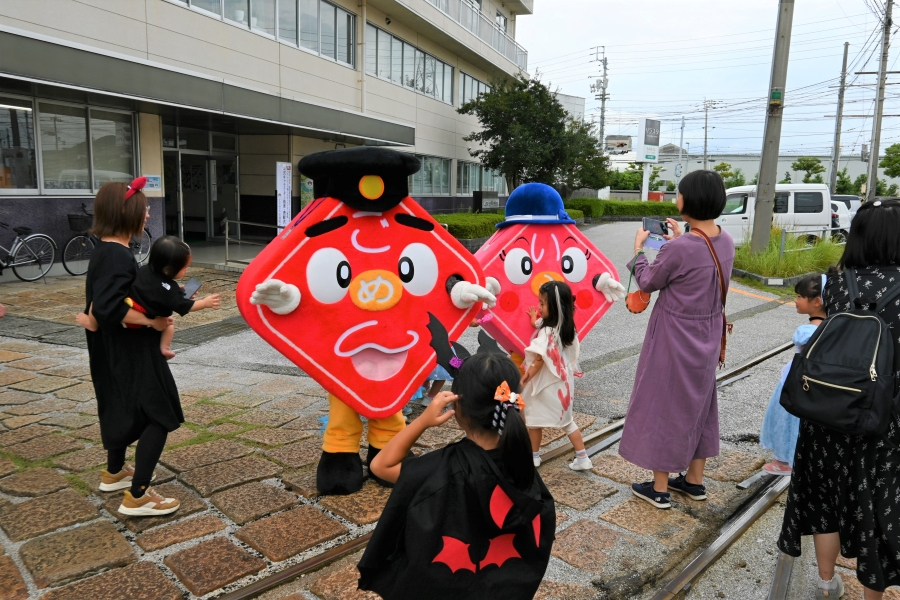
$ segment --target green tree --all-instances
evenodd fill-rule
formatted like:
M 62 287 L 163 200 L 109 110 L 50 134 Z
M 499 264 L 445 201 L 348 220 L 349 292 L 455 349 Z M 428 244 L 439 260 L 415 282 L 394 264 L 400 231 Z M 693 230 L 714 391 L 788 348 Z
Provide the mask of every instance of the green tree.
M 729 163 L 721 162 L 714 166 L 713 170 L 717 172 L 722 176 L 723 180 L 727 180 L 729 178 L 733 176 L 732 167 Z
M 671 181 L 667 183 L 666 191 L 668 192 L 672 192 L 676 191 L 677 187 L 675 182 Z
M 791 182 L 791 177 L 790 172 L 785 171 L 785 178 L 777 183 L 781 184 L 790 184 Z
M 877 178 L 875 194 L 877 196 L 896 196 L 900 191 L 900 187 L 896 184 L 887 185 L 885 181 Z M 853 181 L 853 193 L 857 195 L 862 195 L 862 187 L 867 181 L 867 174 L 861 174 Z
M 801 157 L 792 163 L 791 167 L 793 171 L 803 171 L 806 173 L 803 178 L 803 183 L 824 183 L 821 174 L 825 172 L 825 168 L 820 159 L 816 157 Z
M 612 171 L 610 174 L 609 184 L 612 190 L 640 190 L 643 176 L 642 168 L 631 162 L 628 167 L 623 171 Z
M 758 185 L 758 178 L 759 174 L 757 172 L 753 177 L 748 183 L 750 185 Z
M 746 185 L 746 179 L 742 169 L 736 168 L 727 178 L 723 174 L 725 186 L 727 188 L 731 188 Z
M 566 198 L 575 190 L 581 188 L 601 189 L 610 184 L 610 178 L 609 159 L 603 154 L 601 144 L 593 124 L 580 122 L 570 119 L 566 125 L 564 151 L 562 159 L 557 169 L 554 182 Z
M 659 173 L 665 168 L 662 166 L 652 166 L 648 184 L 648 190 L 653 191 L 658 191 L 660 185 L 659 178 Z
M 885 175 L 892 178 L 900 176 L 900 143 L 892 145 L 885 149 L 884 155 L 878 166 L 884 169 Z
M 538 181 L 552 183 L 566 160 L 566 143 L 571 140 L 566 130 L 567 114 L 551 90 L 538 79 L 520 74 L 512 78 L 494 80 L 492 91 L 463 104 L 457 111 L 461 114 L 475 115 L 478 119 L 482 129 L 464 137 L 464 141 L 478 143 L 479 149 L 469 149 L 470 156 L 478 159 L 486 168 L 498 171 L 505 176 L 510 192 L 524 182 Z
M 854 188 L 854 184 L 849 177 L 847 167 L 846 167 L 837 173 L 835 188 L 834 193 L 839 194 L 858 194 L 859 191 L 858 186 Z

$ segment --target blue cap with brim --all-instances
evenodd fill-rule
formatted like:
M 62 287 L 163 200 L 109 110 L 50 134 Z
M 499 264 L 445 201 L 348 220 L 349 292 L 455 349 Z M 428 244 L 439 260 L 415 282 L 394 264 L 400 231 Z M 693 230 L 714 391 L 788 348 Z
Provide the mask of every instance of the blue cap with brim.
M 505 208 L 505 221 L 497 224 L 497 228 L 520 224 L 575 224 L 565 210 L 562 198 L 556 190 L 548 185 L 540 183 L 526 183 L 515 189 L 507 200 Z

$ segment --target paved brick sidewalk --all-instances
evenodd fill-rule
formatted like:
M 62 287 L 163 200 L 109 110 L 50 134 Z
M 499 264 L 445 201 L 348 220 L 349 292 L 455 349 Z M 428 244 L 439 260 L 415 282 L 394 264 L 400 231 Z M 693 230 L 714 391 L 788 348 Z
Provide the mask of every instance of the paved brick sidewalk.
M 162 493 L 182 499 L 182 508 L 171 517 L 131 518 L 118 515 L 119 496 L 96 491 L 104 461 L 86 353 L 75 341 L 80 331 L 53 332 L 53 327 L 71 327 L 32 304 L 43 304 L 43 289 L 0 287 L 0 302 L 8 303 L 9 316 L 0 320 L 0 598 L 119 599 L 138 593 L 151 598 L 216 597 L 372 530 L 390 492 L 372 483 L 348 497 L 319 497 L 313 482 L 327 404 L 323 388 L 297 371 L 270 372 L 176 361 L 173 365 L 188 423 L 171 435 L 155 482 Z M 710 502 L 679 502 L 673 511 L 659 512 L 633 499 L 627 486 L 648 476 L 618 458 L 614 449 L 595 459 L 594 473 L 574 474 L 565 467 L 565 457 L 541 466 L 541 474 L 557 501 L 558 529 L 552 560 L 538 598 L 627 598 L 683 559 L 714 531 L 746 496 L 733 485 L 760 467 L 761 458 L 730 451 L 710 464 Z M 355 561 L 352 557 L 264 596 L 331 600 L 373 597 L 355 591 Z M 179 327 L 184 333 L 199 332 L 194 342 L 215 349 L 215 337 L 246 328 L 225 310 L 200 314 L 227 318 Z M 53 280 L 49 288 L 77 312 L 81 284 L 74 279 Z M 459 439 L 463 433 L 448 424 L 420 440 L 420 453 Z M 587 431 L 605 424 L 605 420 L 579 414 L 579 422 Z M 548 431 L 544 441 L 550 447 L 564 442 L 562 431 Z M 576 403 L 594 393 L 582 384 Z M 235 280 L 230 274 L 202 273 L 203 280 L 214 275 Z

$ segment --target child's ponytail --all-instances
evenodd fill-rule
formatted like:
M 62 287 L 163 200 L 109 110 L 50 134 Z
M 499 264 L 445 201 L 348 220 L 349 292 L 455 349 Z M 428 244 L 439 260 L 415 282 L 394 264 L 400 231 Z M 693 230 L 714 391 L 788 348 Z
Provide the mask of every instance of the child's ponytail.
M 452 391 L 459 396 L 457 416 L 473 428 L 485 431 L 498 431 L 494 424 L 498 402 L 494 398 L 498 389 L 505 381 L 511 392 L 519 392 L 520 371 L 506 355 L 480 353 L 466 359 L 452 385 Z M 528 490 L 533 483 L 535 472 L 531 452 L 531 446 L 523 415 L 515 408 L 509 407 L 506 411 L 499 447 L 506 470 L 517 489 Z
M 530 439 L 523 415 L 514 409 L 510 409 L 507 414 L 506 423 L 500 439 L 500 446 L 505 467 L 512 478 L 515 487 L 521 490 L 526 490 L 530 487 L 534 477 L 535 470 L 531 454 L 532 452 Z M 518 381 L 515 386 L 518 388 Z

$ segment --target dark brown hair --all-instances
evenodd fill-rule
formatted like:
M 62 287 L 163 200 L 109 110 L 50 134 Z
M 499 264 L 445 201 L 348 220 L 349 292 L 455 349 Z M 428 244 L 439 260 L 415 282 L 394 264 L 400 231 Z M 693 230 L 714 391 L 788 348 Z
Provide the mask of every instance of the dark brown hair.
M 875 201 L 869 201 L 862 204 L 854 217 L 843 254 L 839 264 L 840 269 L 855 268 L 880 267 L 900 265 L 900 201 L 893 199 Z
M 94 225 L 90 233 L 100 238 L 124 236 L 131 237 L 139 234 L 143 231 L 148 205 L 147 197 L 139 190 L 126 200 L 127 184 L 120 182 L 107 182 L 99 190 L 94 201 Z

